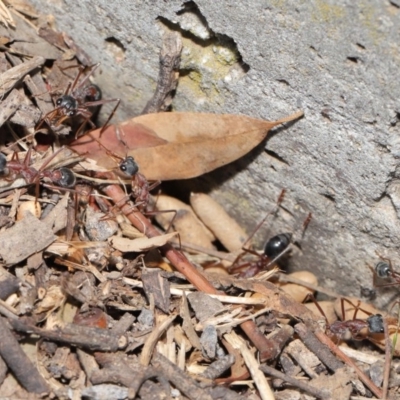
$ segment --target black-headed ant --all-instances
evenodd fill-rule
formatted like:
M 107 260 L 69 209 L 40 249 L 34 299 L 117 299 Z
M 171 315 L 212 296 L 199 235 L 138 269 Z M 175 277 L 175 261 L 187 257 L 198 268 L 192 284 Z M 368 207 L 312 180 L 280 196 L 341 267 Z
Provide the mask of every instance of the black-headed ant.
M 100 64 L 96 64 L 89 67 L 89 72 L 81 79 L 85 69 L 79 66 L 79 71 L 73 82 L 68 85 L 64 93 L 56 99 L 55 105 L 55 109 L 43 116 L 36 129 L 38 131 L 44 122 L 56 133 L 60 132 L 63 123 L 72 118 L 79 116 L 83 117 L 83 122 L 74 134 L 77 138 L 86 124 L 89 123 L 92 129 L 97 128 L 91 120 L 94 111 L 93 108 L 111 102 L 117 102 L 113 110 L 103 128 L 105 128 L 117 109 L 120 102 L 120 99 L 101 100 L 101 91 L 98 86 L 89 82 L 89 78 L 96 70 Z
M 268 213 L 258 225 L 243 245 L 242 250 L 243 251 L 235 260 L 229 270 L 233 274 L 243 270 L 239 275 L 240 278 L 249 278 L 254 276 L 263 270 L 267 270 L 277 262 L 285 253 L 289 251 L 293 235 L 290 233 L 282 233 L 273 237 L 267 241 L 261 254 L 245 247 L 260 227 L 271 214 L 276 214 L 285 196 L 285 189 L 283 189 L 278 197 L 276 209 L 272 212 Z M 249 262 L 239 263 L 240 260 L 248 253 L 257 257 L 257 259 Z M 302 237 L 311 220 L 313 214 L 309 213 L 303 224 Z

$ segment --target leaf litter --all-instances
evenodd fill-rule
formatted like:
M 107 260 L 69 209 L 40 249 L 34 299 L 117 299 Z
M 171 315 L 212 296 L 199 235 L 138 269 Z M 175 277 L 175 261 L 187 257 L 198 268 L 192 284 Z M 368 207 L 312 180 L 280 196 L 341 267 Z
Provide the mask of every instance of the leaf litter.
M 2 48 L 0 59 L 1 130 L 0 195 L 0 394 L 7 398 L 143 398 L 234 399 L 250 398 L 275 399 L 347 399 L 353 396 L 397 398 L 399 385 L 398 362 L 391 359 L 389 338 L 394 341 L 398 331 L 397 319 L 361 303 L 356 298 L 344 300 L 331 291 L 319 286 L 316 278 L 306 270 L 282 276 L 276 261 L 250 278 L 228 274 L 233 263 L 244 269 L 260 264 L 260 256 L 248 243 L 245 232 L 215 201 L 203 194 L 193 194 L 190 205 L 162 194 L 158 202 L 150 193 L 154 181 L 193 178 L 240 158 L 264 140 L 272 127 L 301 118 L 301 111 L 276 121 L 265 121 L 245 116 L 166 112 L 179 78 L 180 35 L 165 36 L 160 57 L 160 72 L 156 92 L 140 116 L 88 132 L 93 124 L 85 116 L 97 115 L 94 107 L 113 100 L 97 100 L 93 62 L 66 33 L 55 31 L 50 20 L 40 19 L 27 3 L 10 1 L 11 8 L 0 6 Z M 317 291 L 336 299 L 336 313 L 344 322 L 335 321 L 334 305 L 330 302 L 329 324 L 313 304 L 314 312 L 302 303 L 306 296 Z M 386 351 L 386 355 L 365 343 L 361 350 L 339 345 L 346 334 L 355 339 L 354 323 L 361 338 Z M 63 104 L 71 105 L 64 92 L 69 88 L 78 105 L 72 116 L 64 112 Z M 164 232 L 153 224 L 153 214 Z M 400 356 L 397 343 L 392 355 Z M 174 213 L 155 213 L 155 209 Z M 345 333 L 335 336 L 340 327 Z M 375 325 L 367 325 L 372 316 Z M 279 214 L 279 207 L 270 214 Z

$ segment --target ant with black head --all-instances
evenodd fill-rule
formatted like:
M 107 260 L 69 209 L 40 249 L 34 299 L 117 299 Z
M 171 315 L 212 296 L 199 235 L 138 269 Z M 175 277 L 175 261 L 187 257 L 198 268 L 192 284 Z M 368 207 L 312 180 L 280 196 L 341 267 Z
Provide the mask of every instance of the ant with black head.
M 120 99 L 102 100 L 101 90 L 97 85 L 90 83 L 89 78 L 98 68 L 100 64 L 96 64 L 89 67 L 86 75 L 82 78 L 85 68 L 78 66 L 79 71 L 73 82 L 69 83 L 65 91 L 61 96 L 57 98 L 55 103 L 56 108 L 43 116 L 36 129 L 37 132 L 44 122 L 56 133 L 60 132 L 60 128 L 65 121 L 80 116 L 83 118 L 83 122 L 77 130 L 75 136 L 77 138 L 87 123 L 89 123 L 92 129 L 96 128 L 95 124 L 91 121 L 93 114 L 93 108 L 111 102 L 116 102 L 115 106 L 102 129 L 103 131 L 119 106 Z
M 18 153 L 14 153 L 10 161 L 7 160 L 3 153 L 0 153 L 0 177 L 11 182 L 15 180 L 19 175 L 25 180 L 27 184 L 39 183 L 41 179 L 47 178 L 53 183 L 62 187 L 73 187 L 76 180 L 74 173 L 69 168 L 63 167 L 52 170 L 48 170 L 44 169 L 50 164 L 50 162 L 65 148 L 61 147 L 46 160 L 44 162 L 38 170 L 31 166 L 32 148 L 28 150 L 23 161 L 20 161 L 18 157 Z
M 146 210 L 150 200 L 150 191 L 160 185 L 161 181 L 157 181 L 150 184 L 144 175 L 139 172 L 139 167 L 138 165 L 132 156 L 121 157 L 108 149 L 101 141 L 88 132 L 87 135 L 97 142 L 101 147 L 105 149 L 107 155 L 113 159 L 118 166 L 120 172 L 131 179 L 131 195 L 135 201 L 135 207 L 141 212 L 146 212 Z
M 400 273 L 395 271 L 392 265 L 391 260 L 382 256 L 378 254 L 378 256 L 384 261 L 380 261 L 376 264 L 374 270 L 370 265 L 369 267 L 373 273 L 373 283 L 374 287 L 388 287 L 400 285 Z M 386 280 L 386 282 L 378 282 L 377 278 L 382 280 Z
M 282 233 L 273 237 L 267 241 L 261 254 L 246 247 L 246 246 L 265 221 L 272 213 L 274 216 L 277 212 L 285 196 L 286 191 L 284 188 L 280 194 L 277 201 L 275 210 L 267 214 L 260 223 L 259 223 L 243 245 L 242 252 L 235 260 L 229 270 L 230 273 L 234 274 L 242 270 L 244 270 L 238 274 L 240 278 L 249 278 L 254 276 L 263 270 L 267 270 L 272 266 L 285 254 L 290 250 L 293 235 L 290 233 Z M 252 254 L 258 258 L 254 261 L 239 263 L 239 261 L 247 254 Z M 310 212 L 303 223 L 302 238 L 312 218 L 312 214 Z
M 333 323 L 329 325 L 326 315 L 312 294 L 308 294 L 305 299 L 305 301 L 312 300 L 319 311 L 325 320 L 327 336 L 337 343 L 342 340 L 346 341 L 351 340 L 362 340 L 370 338 L 371 334 L 384 333 L 384 326 L 382 314 L 373 314 L 365 310 L 360 307 L 360 300 L 356 306 L 349 299 L 341 298 L 341 304 L 342 320 L 333 322 Z M 353 318 L 349 320 L 345 320 L 345 302 L 349 304 L 354 310 Z M 357 319 L 357 313 L 360 311 L 370 316 L 366 319 Z

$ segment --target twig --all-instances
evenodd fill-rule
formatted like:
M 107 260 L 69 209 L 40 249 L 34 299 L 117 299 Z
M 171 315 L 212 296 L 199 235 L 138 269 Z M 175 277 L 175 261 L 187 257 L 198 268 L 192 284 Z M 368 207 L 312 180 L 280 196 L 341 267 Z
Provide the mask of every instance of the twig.
M 386 400 L 387 399 L 387 395 L 389 384 L 389 380 L 391 364 L 392 354 L 392 348 L 391 337 L 390 339 L 388 324 L 387 319 L 383 318 L 383 322 L 385 339 L 385 364 L 383 378 L 383 383 L 382 390 L 383 394 L 382 396 L 382 400 Z
M 235 304 L 256 305 L 261 305 L 265 304 L 265 300 L 258 298 L 243 297 L 223 295 L 213 294 L 209 294 L 209 296 L 222 302 L 223 303 Z M 132 286 L 137 287 L 143 288 L 143 282 L 129 278 L 124 278 L 121 279 L 125 283 Z M 171 287 L 170 292 L 172 295 L 181 296 L 185 293 L 187 295 L 193 292 L 180 289 Z
M 0 317 L 0 355 L 8 366 L 13 372 L 15 376 L 20 383 L 27 391 L 40 394 L 44 393 L 48 393 L 49 389 L 45 381 L 20 346 L 18 342 L 7 326 L 4 318 Z
M 93 351 L 107 351 L 114 352 L 126 346 L 127 344 L 127 340 L 125 336 L 116 336 L 111 332 L 104 329 L 90 327 L 73 324 L 67 324 L 59 330 L 48 330 L 36 327 L 36 326 L 26 324 L 20 320 L 10 320 L 10 323 L 16 331 L 27 333 L 33 333 L 45 338 L 56 341 L 89 349 Z
M 322 345 L 314 333 L 309 330 L 303 323 L 299 323 L 294 326 L 295 331 L 300 337 L 303 342 L 307 348 L 313 352 L 321 361 L 324 364 L 331 370 L 334 371 L 343 367 L 343 363 L 337 360 L 331 353 L 326 346 Z
M 381 360 L 381 358 L 373 355 L 371 354 L 367 354 L 363 351 L 359 351 L 349 347 L 346 345 L 342 345 L 338 347 L 341 350 L 349 357 L 350 357 L 358 361 L 371 365 Z
M 296 387 L 297 387 L 303 391 L 308 393 L 318 398 L 325 399 L 330 399 L 331 395 L 328 390 L 324 389 L 319 389 L 307 383 L 297 379 L 294 377 L 285 374 L 273 368 L 266 365 L 260 366 L 260 370 L 267 374 L 272 376 L 272 377 L 280 379 Z
M 167 110 L 166 109 L 171 105 L 172 93 L 176 88 L 178 82 L 179 74 L 178 70 L 180 62 L 180 56 L 182 48 L 181 36 L 176 32 L 164 35 L 164 40 L 160 55 L 160 68 L 156 90 L 153 96 L 149 101 L 142 112 L 142 114 L 154 113 Z
M 158 353 L 156 353 L 152 360 L 152 364 L 157 371 L 165 377 L 180 391 L 191 400 L 207 400 L 220 399 L 239 400 L 243 398 L 243 397 L 224 387 L 220 386 L 204 389 L 200 388 L 196 381 L 186 374 L 181 371 L 176 365 L 172 363 L 165 357 Z
M 200 291 L 210 294 L 220 294 L 214 287 L 187 259 L 183 254 L 175 249 L 171 244 L 168 243 L 159 248 L 162 253 L 172 264 L 178 271 L 185 275 L 186 279 L 196 287 Z M 118 185 L 107 185 L 102 190 L 113 200 L 114 204 L 119 204 L 120 209 L 134 226 L 149 237 L 159 236 L 160 234 L 147 218 L 136 209 L 125 202 L 126 196 L 123 190 Z M 270 349 L 273 348 L 271 341 L 266 338 L 257 327 L 254 321 L 249 320 L 242 323 L 241 327 L 245 332 L 248 337 L 259 351 L 261 359 L 265 360 L 270 358 Z M 115 179 L 114 173 L 109 172 L 99 173 L 95 174 L 100 178 L 107 178 Z
M 261 372 L 259 368 L 259 364 L 250 351 L 246 345 L 243 339 L 239 337 L 236 333 L 232 331 L 232 332 L 224 335 L 225 340 L 231 344 L 234 348 L 239 349 L 242 355 L 246 365 L 249 370 L 252 377 L 258 389 L 260 396 L 262 400 L 274 400 L 275 398 L 273 393 L 265 377 Z
M 227 371 L 235 362 L 235 358 L 232 354 L 228 354 L 228 355 L 222 357 L 210 364 L 207 368 L 201 375 L 202 377 L 213 380 L 217 378 Z
M 158 340 L 171 324 L 175 318 L 176 318 L 177 314 L 173 314 L 173 315 L 167 318 L 160 324 L 155 328 L 147 339 L 143 347 L 140 358 L 140 364 L 147 366 L 150 362 L 154 348 Z

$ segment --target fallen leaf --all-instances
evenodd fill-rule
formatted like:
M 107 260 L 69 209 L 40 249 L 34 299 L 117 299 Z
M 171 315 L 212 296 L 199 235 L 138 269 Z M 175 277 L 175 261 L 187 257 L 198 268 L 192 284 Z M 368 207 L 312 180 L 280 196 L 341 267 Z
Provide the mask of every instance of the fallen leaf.
M 177 236 L 179 232 L 174 232 L 167 234 L 158 236 L 151 238 L 140 238 L 132 240 L 116 236 L 110 238 L 109 241 L 112 246 L 116 249 L 122 252 L 137 252 L 148 251 L 155 248 L 162 246 L 175 236 Z
M 260 143 L 267 135 L 270 129 L 280 124 L 294 120 L 302 116 L 302 111 L 276 121 L 268 121 L 237 115 L 226 115 L 198 113 L 160 113 L 143 115 L 127 121 L 117 126 L 112 125 L 105 130 L 101 137 L 101 142 L 111 151 L 123 157 L 127 155 L 134 157 L 140 168 L 140 172 L 150 180 L 163 180 L 186 179 L 196 177 L 229 163 L 243 156 Z M 89 154 L 100 166 L 108 168 L 116 168 L 116 163 L 96 141 L 88 136 L 83 136 L 71 144 L 71 148 L 81 154 Z M 90 133 L 97 139 L 100 135 L 100 129 Z

